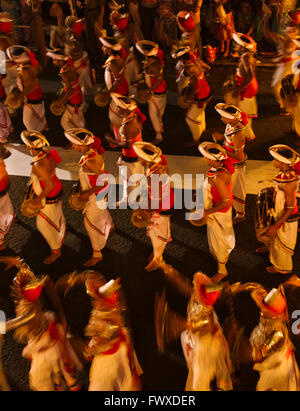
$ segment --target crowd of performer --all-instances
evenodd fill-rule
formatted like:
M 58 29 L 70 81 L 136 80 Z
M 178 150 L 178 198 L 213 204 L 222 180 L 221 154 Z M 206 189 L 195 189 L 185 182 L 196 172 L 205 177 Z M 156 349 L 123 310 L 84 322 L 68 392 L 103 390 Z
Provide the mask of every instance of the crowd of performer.
M 9 198 L 9 178 L 4 161 L 12 154 L 5 146 L 12 131 L 12 118 L 22 106 L 24 130 L 20 137 L 32 157 L 30 179 L 21 209 L 24 216 L 36 218 L 36 226 L 49 246 L 50 253 L 43 263 L 52 265 L 60 256 L 66 232 L 66 221 L 62 206 L 62 184 L 56 174 L 56 167 L 62 160 L 44 135 L 49 128 L 39 76 L 46 55 L 57 69 L 63 86 L 50 107 L 52 113 L 61 117 L 60 123 L 71 149 L 82 154 L 78 164 L 79 181 L 69 200 L 71 207 L 82 212 L 84 226 L 92 247 L 92 256 L 84 263 L 87 270 L 62 277 L 55 285 L 48 276 L 37 277 L 23 259 L 7 256 L 0 257 L 0 262 L 10 268 L 16 266 L 18 271 L 12 286 L 17 321 L 7 323 L 7 327 L 16 328 L 15 337 L 19 342 L 27 344 L 22 355 L 31 360 L 29 380 L 31 390 L 80 390 L 76 375 L 87 361 L 91 361 L 89 390 L 138 390 L 142 388 L 140 378 L 143 372 L 137 357 L 126 319 L 120 279 L 107 281 L 101 274 L 91 270 L 103 259 L 102 251 L 114 226 L 109 208 L 105 207 L 107 186 L 104 147 L 86 122 L 87 96 L 92 94 L 99 110 L 108 110 L 111 131 L 104 137 L 111 148 L 120 148 L 121 152 L 117 165 L 128 171 L 121 175 L 122 195 L 116 205 L 120 208 L 127 204 L 132 187 L 127 183 L 130 177 L 143 174 L 147 180 L 149 207 L 132 212 L 132 223 L 138 227 L 144 227 L 154 249 L 145 267 L 147 271 L 162 270 L 168 279 L 181 288 L 189 299 L 186 319 L 177 317 L 176 329 L 181 337 L 182 347 L 188 370 L 186 390 L 211 390 L 213 380 L 218 390 L 232 390 L 234 386 L 233 375 L 236 365 L 233 360 L 232 353 L 238 337 L 232 341 L 219 321 L 214 307 L 219 298 L 247 290 L 261 312 L 260 322 L 248 338 L 253 366 L 260 374 L 256 390 L 300 390 L 299 372 L 287 323 L 289 319 L 284 286 L 299 286 L 299 277 L 293 277 L 278 287 L 267 290 L 259 284 L 230 284 L 223 281 L 228 276 L 227 262 L 236 243 L 234 226 L 246 220 L 246 145 L 256 138 L 251 121 L 257 117 L 257 100 L 258 84 L 255 74 L 257 42 L 247 33 L 232 32 L 220 23 L 221 53 L 229 54 L 229 37 L 239 57 L 235 75 L 224 84 L 224 102 L 215 105 L 215 114 L 225 125 L 224 133 L 212 132 L 212 141 L 203 141 L 203 134 L 206 129 L 205 110 L 212 97 L 206 75 L 214 61 L 213 51 L 205 56 L 197 33 L 198 15 L 186 0 L 175 16 L 180 38 L 168 46 L 177 73 L 178 105 L 187 112 L 185 119 L 193 139 L 207 165 L 204 187 L 204 210 L 194 210 L 190 222 L 195 226 L 206 226 L 209 249 L 218 266 L 215 274 L 211 279 L 201 272 L 195 273 L 192 283 L 164 261 L 164 250 L 172 239 L 171 224 L 175 195 L 171 185 L 167 161 L 160 147 L 164 137 L 164 114 L 167 102 L 168 83 L 165 74 L 166 49 L 149 36 L 146 40 L 139 28 L 136 4 L 112 0 L 109 4 L 112 35 L 108 36 L 101 24 L 101 2 L 95 6 L 100 13 L 90 30 L 96 49 L 104 56 L 103 88 L 96 92 L 88 50 L 83 45 L 83 33 L 89 23 L 73 14 L 64 18 L 61 7 L 55 2 L 50 10 L 59 23 L 52 30 L 44 57 L 42 43 L 38 55 L 28 47 L 15 43 L 15 21 L 6 13 L 0 14 L 0 47 L 6 58 L 5 74 L 1 74 L 0 133 L 0 248 L 5 256 L 5 238 L 18 211 Z M 271 265 L 265 269 L 270 274 L 293 274 L 293 256 L 297 241 L 298 225 L 297 193 L 300 173 L 300 154 L 283 143 L 268 147 L 274 166 L 274 184 L 258 194 L 255 227 L 256 239 L 264 245 L 255 251 L 268 254 Z M 299 33 L 296 23 L 287 19 L 284 34 L 272 33 L 268 24 L 273 9 L 263 2 L 263 22 L 265 38 L 277 44 L 279 52 L 278 65 L 271 85 L 282 114 L 291 114 L 296 135 L 300 136 L 299 115 Z M 68 336 L 68 327 L 60 298 L 66 295 L 75 284 L 83 286 L 92 300 L 93 307 L 85 333 L 88 345 L 75 350 Z M 165 335 L 167 304 L 162 294 L 155 305 L 157 346 L 163 350 L 169 336 Z M 146 119 L 138 104 L 146 104 L 155 136 L 152 142 L 143 141 L 143 124 Z M 151 183 L 156 175 L 162 177 L 158 192 L 154 191 Z M 225 2 L 215 0 L 220 19 L 225 12 L 222 8 Z M 134 37 L 130 30 L 129 21 L 135 24 Z M 147 12 L 152 9 L 146 1 L 142 6 Z M 85 12 L 92 12 L 88 1 Z M 161 2 L 160 8 L 167 7 L 167 2 Z

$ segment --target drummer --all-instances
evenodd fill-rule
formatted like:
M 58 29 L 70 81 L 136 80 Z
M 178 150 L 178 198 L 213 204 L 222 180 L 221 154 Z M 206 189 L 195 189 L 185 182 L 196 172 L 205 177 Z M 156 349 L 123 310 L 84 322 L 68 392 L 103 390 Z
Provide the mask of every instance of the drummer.
M 266 234 L 268 238 L 264 242 L 266 245 L 255 250 L 259 253 L 269 253 L 269 258 L 272 265 L 265 269 L 271 274 L 288 274 L 292 272 L 293 268 L 293 263 L 292 258 L 297 240 L 298 218 L 298 209 L 296 197 L 296 193 L 298 185 L 298 178 L 294 170 L 295 165 L 300 161 L 300 155 L 288 146 L 281 144 L 277 144 L 268 149 L 273 158 L 273 165 L 279 172 L 274 179 L 276 193 L 275 200 L 275 223 L 269 227 Z
M 129 88 L 128 82 L 125 76 L 125 70 L 126 68 L 125 61 L 127 54 L 121 43 L 120 43 L 111 37 L 100 37 L 100 41 L 102 45 L 102 51 L 107 57 L 104 66 L 105 70 L 104 75 L 105 85 L 109 93 L 116 93 L 123 96 L 127 96 Z M 117 113 L 117 108 L 115 103 L 112 99 L 109 106 L 109 118 L 111 126 L 115 139 L 115 140 L 120 141 L 121 137 L 119 133 L 119 129 L 122 123 L 123 117 Z
M 204 156 L 206 163 L 211 167 L 206 173 L 206 179 L 204 185 L 204 212 L 203 219 L 207 225 L 207 235 L 210 252 L 217 261 L 218 265 L 218 272 L 213 276 L 213 281 L 218 282 L 228 275 L 226 266 L 229 256 L 235 245 L 235 236 L 232 221 L 232 203 L 233 199 L 231 178 L 235 171 L 232 160 L 227 154 L 224 148 L 214 143 L 208 142 L 204 142 L 199 145 L 199 151 Z
M 167 84 L 165 80 L 163 72 L 164 68 L 164 54 L 162 50 L 160 50 L 158 44 L 147 40 L 142 40 L 136 43 L 136 48 L 145 58 L 143 65 L 143 72 L 146 84 L 148 88 L 147 92 L 150 96 L 148 102 L 149 114 L 153 128 L 155 132 L 155 139 L 151 142 L 154 144 L 160 144 L 163 140 L 163 133 L 164 129 L 163 122 L 163 116 L 166 108 L 167 100 Z
M 61 181 L 57 177 L 55 173 L 56 165 L 62 161 L 56 150 L 49 150 L 50 145 L 46 138 L 40 133 L 26 130 L 21 133 L 21 138 L 29 152 L 33 157 L 31 176 L 32 187 L 36 197 L 33 201 L 35 206 L 39 209 L 36 219 L 37 228 L 46 240 L 51 249 L 51 253 L 44 261 L 45 264 L 52 264 L 62 255 L 61 250 L 65 235 L 66 229 L 66 222 L 62 208 L 62 202 L 60 198 L 63 189 Z

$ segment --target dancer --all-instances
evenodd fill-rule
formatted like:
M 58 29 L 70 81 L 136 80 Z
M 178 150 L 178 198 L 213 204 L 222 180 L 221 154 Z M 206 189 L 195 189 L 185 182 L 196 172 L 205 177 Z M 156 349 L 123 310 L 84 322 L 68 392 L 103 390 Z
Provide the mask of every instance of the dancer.
M 41 133 L 47 129 L 47 123 L 45 115 L 45 108 L 42 89 L 38 81 L 38 75 L 41 69 L 34 53 L 24 46 L 12 46 L 7 49 L 7 55 L 11 61 L 17 64 L 18 73 L 17 82 L 17 86 L 19 90 L 19 94 L 18 99 L 21 105 L 23 100 L 23 123 L 27 130 L 31 131 L 33 130 Z
M 57 284 L 58 289 L 66 294 L 70 287 L 74 286 L 83 285 L 87 293 L 91 298 L 92 309 L 88 324 L 85 329 L 85 335 L 89 338 L 84 351 L 84 356 L 92 361 L 91 364 L 89 378 L 89 391 L 138 391 L 141 387 L 140 376 L 143 372 L 140 366 L 134 349 L 129 327 L 126 318 L 126 307 L 119 279 L 107 281 L 104 276 L 97 272 L 89 270 L 78 274 L 72 274 L 59 280 Z
M 152 144 L 144 142 L 135 142 L 133 147 L 141 163 L 144 167 L 148 183 L 148 206 L 147 210 L 150 216 L 149 223 L 147 227 L 147 235 L 150 239 L 153 247 L 153 252 L 150 257 L 150 263 L 144 268 L 148 271 L 152 271 L 158 268 L 163 260 L 163 254 L 167 244 L 172 240 L 171 235 L 170 217 L 174 206 L 174 191 L 170 185 L 170 179 L 168 172 L 167 162 L 160 149 Z M 158 179 L 158 186 L 155 184 Z
M 14 219 L 15 214 L 14 209 L 9 194 L 10 179 L 5 166 L 5 161 L 11 154 L 1 143 L 0 148 L 0 252 L 6 248 L 5 237 L 8 233 L 10 229 Z
M 103 46 L 102 49 L 104 53 L 108 57 L 104 65 L 105 70 L 104 75 L 106 88 L 109 95 L 114 92 L 123 96 L 127 96 L 129 87 L 128 82 L 125 76 L 125 72 L 126 68 L 125 61 L 127 54 L 121 44 L 111 37 L 100 37 L 100 40 Z M 111 125 L 111 129 L 113 132 L 116 140 L 120 140 L 119 128 L 121 127 L 122 118 L 117 112 L 115 102 L 111 99 L 109 107 L 109 118 Z
M 163 352 L 164 344 L 169 342 L 173 339 L 181 337 L 181 343 L 188 371 L 188 375 L 185 388 L 186 391 L 213 391 L 213 381 L 215 381 L 217 390 L 229 391 L 233 389 L 231 377 L 232 369 L 229 348 L 216 314 L 214 308 L 216 302 L 220 296 L 224 284 L 220 283 L 216 284 L 202 272 L 195 272 L 193 279 L 193 287 L 189 286 L 186 290 L 190 295 L 187 310 L 187 318 L 184 318 L 178 314 L 171 311 L 165 301 L 164 295 L 160 296 L 156 302 L 156 331 L 158 347 Z M 168 277 L 174 278 L 176 284 L 179 277 L 175 270 L 164 263 L 161 268 Z
M 61 194 L 63 189 L 61 181 L 56 176 L 55 171 L 56 165 L 62 161 L 56 150 L 49 150 L 50 145 L 45 136 L 40 133 L 26 130 L 21 133 L 21 138 L 30 154 L 34 157 L 32 163 L 32 167 L 30 179 L 35 197 L 33 201 L 34 205 L 39 209 L 36 218 L 36 224 L 39 231 L 45 239 L 51 249 L 51 253 L 44 261 L 45 264 L 53 264 L 62 254 L 61 250 L 65 235 L 66 229 L 66 222 L 62 208 Z
M 286 145 L 279 144 L 270 147 L 269 151 L 274 159 L 273 166 L 280 171 L 274 178 L 275 188 L 275 198 L 274 211 L 273 215 L 275 222 L 269 226 L 264 239 L 265 246 L 257 249 L 257 253 L 269 253 L 269 258 L 272 266 L 265 268 L 271 274 L 287 274 L 292 272 L 293 266 L 292 258 L 297 240 L 298 218 L 298 209 L 296 197 L 298 182 L 298 177 L 294 170 L 295 166 L 300 160 L 299 154 Z
M 123 186 L 123 195 L 121 201 L 125 204 L 127 204 L 127 200 L 130 193 L 134 186 L 128 186 L 128 182 L 131 176 L 144 174 L 144 169 L 133 147 L 134 143 L 142 140 L 142 125 L 146 118 L 138 108 L 134 100 L 133 100 L 128 97 L 120 95 L 116 93 L 111 93 L 112 98 L 117 107 L 117 114 L 124 117 L 123 118 L 119 131 L 121 137 L 121 141 L 117 142 L 118 146 L 122 148 L 122 154 L 118 161 L 118 165 L 120 168 L 121 183 Z
M 165 80 L 163 71 L 164 69 L 164 53 L 159 49 L 158 44 L 147 40 L 141 40 L 136 45 L 136 47 L 141 54 L 145 56 L 145 60 L 143 64 L 143 74 L 146 85 L 148 89 L 146 90 L 148 94 L 148 104 L 149 114 L 153 128 L 156 134 L 152 144 L 157 144 L 163 142 L 163 133 L 164 129 L 163 122 L 163 117 L 167 102 L 167 84 Z
M 246 219 L 245 215 L 246 195 L 246 163 L 247 157 L 244 151 L 246 139 L 245 132 L 245 127 L 247 124 L 247 115 L 235 106 L 222 103 L 220 103 L 215 106 L 216 111 L 221 115 L 221 120 L 226 126 L 224 135 L 214 132 L 212 136 L 215 142 L 217 143 L 224 140 L 223 146 L 226 151 L 228 156 L 234 160 L 234 164 L 235 172 L 232 178 L 233 206 L 236 213 L 233 219 L 233 224 L 237 224 L 244 221 Z
M 206 222 L 207 228 L 207 235 L 210 252 L 218 262 L 218 270 L 213 279 L 216 282 L 227 276 L 228 272 L 226 266 L 229 256 L 235 245 L 235 236 L 232 223 L 232 201 L 233 197 L 231 180 L 234 173 L 233 161 L 227 155 L 226 151 L 220 146 L 214 143 L 204 142 L 199 145 L 199 151 L 205 158 L 206 163 L 211 167 L 206 173 L 206 178 L 204 188 L 204 207 L 203 222 Z
M 252 128 L 252 119 L 257 117 L 257 102 L 256 97 L 258 90 L 258 83 L 255 75 L 256 61 L 254 54 L 256 51 L 256 42 L 248 36 L 238 33 L 234 33 L 233 38 L 237 43 L 240 56 L 234 80 L 234 87 L 231 93 L 227 94 L 227 100 L 224 95 L 225 103 L 236 105 L 241 111 L 246 113 L 248 122 L 245 129 L 245 134 L 248 141 L 255 139 L 255 134 Z
M 80 84 L 79 83 L 79 76 L 73 64 L 72 60 L 65 55 L 62 50 L 58 49 L 47 51 L 47 57 L 52 57 L 53 63 L 56 67 L 60 67 L 59 75 L 61 76 L 63 88 L 59 90 L 58 95 L 50 107 L 50 109 L 55 115 L 62 116 L 60 123 L 62 127 L 65 131 L 71 128 L 80 128 L 85 127 L 85 120 L 83 112 L 83 96 Z
M 183 108 L 187 108 L 185 120 L 188 125 L 192 135 L 193 141 L 189 145 L 198 145 L 202 135 L 206 130 L 205 109 L 211 97 L 209 85 L 205 78 L 204 71 L 208 66 L 204 63 L 190 50 L 186 48 L 178 50 L 173 57 L 178 57 L 179 61 L 177 67 L 180 71 L 177 78 L 178 88 L 180 95 L 179 99 L 183 98 L 184 103 Z
M 100 153 L 91 147 L 95 141 L 93 133 L 85 129 L 70 129 L 65 132 L 65 136 L 72 144 L 73 149 L 83 154 L 79 162 L 79 174 L 81 189 L 81 200 L 86 203 L 83 210 L 84 218 L 84 226 L 89 236 L 93 251 L 92 257 L 83 265 L 90 267 L 95 265 L 103 259 L 102 250 L 105 246 L 113 224 L 109 210 L 107 209 L 105 197 L 108 187 L 108 182 L 104 179 L 106 174 L 103 157 Z
M 283 286 L 281 285 L 277 288 L 273 288 L 269 293 L 264 289 L 259 289 L 252 291 L 251 296 L 261 311 L 261 315 L 259 324 L 252 332 L 250 339 L 252 350 L 252 356 L 255 364 L 253 368 L 259 372 L 260 377 L 256 389 L 258 391 L 299 391 L 300 387 L 300 378 L 298 366 L 294 353 L 294 348 L 289 335 L 287 303 L 285 298 Z

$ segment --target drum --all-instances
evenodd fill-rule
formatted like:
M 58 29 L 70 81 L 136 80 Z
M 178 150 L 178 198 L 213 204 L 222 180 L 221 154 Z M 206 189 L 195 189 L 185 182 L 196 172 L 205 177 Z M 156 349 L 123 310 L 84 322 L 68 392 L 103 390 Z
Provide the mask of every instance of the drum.
M 110 94 L 105 86 L 103 85 L 99 90 L 94 99 L 95 104 L 99 107 L 103 107 L 107 106 L 110 100 Z
M 21 213 L 26 217 L 31 218 L 37 216 L 40 210 L 40 206 L 34 204 L 34 200 L 36 197 L 35 193 L 34 193 L 31 180 L 27 183 L 26 192 L 23 201 L 20 208 Z
M 150 92 L 149 94 L 149 89 L 146 84 L 145 81 L 140 81 L 137 86 L 136 99 L 139 103 L 144 104 L 148 102 L 151 98 L 152 96 Z
M 86 205 L 86 201 L 82 201 L 80 198 L 81 192 L 82 194 L 80 182 L 79 180 L 77 183 L 73 185 L 71 193 L 71 195 L 69 198 L 69 204 L 71 208 L 77 211 L 80 211 L 84 209 Z
M 132 224 L 136 227 L 139 228 L 144 228 L 148 226 L 150 224 L 151 218 L 152 213 L 151 210 L 142 209 L 138 208 L 132 212 L 131 219 Z
M 255 229 L 257 240 L 264 243 L 270 239 L 265 234 L 269 227 L 275 223 L 274 214 L 275 216 L 275 202 L 276 192 L 275 187 L 268 187 L 263 189 L 258 193 L 256 201 L 255 214 Z
M 23 97 L 21 92 L 18 88 L 14 88 L 7 96 L 5 100 L 5 105 L 6 105 L 11 109 L 16 110 L 20 108 L 22 104 L 23 100 Z

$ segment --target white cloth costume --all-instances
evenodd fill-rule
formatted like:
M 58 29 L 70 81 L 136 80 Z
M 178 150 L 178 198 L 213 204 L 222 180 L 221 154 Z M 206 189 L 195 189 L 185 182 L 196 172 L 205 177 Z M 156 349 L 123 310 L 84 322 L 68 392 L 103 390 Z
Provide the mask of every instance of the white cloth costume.
M 230 253 L 234 249 L 235 245 L 235 235 L 232 223 L 232 206 L 225 212 L 216 212 L 208 215 L 207 222 L 207 234 L 209 249 L 211 253 L 219 264 L 226 264 L 228 260 Z M 206 178 L 204 185 L 204 209 L 211 209 L 214 205 L 213 200 L 211 192 L 211 186 Z
M 11 120 L 6 107 L 1 101 L 0 104 L 0 143 L 5 143 L 7 142 L 7 138 L 9 135 L 10 134 L 12 125 Z
M 91 364 L 89 380 L 89 391 L 136 391 L 136 381 L 132 371 L 130 361 L 134 361 L 134 367 L 137 371 L 138 375 L 143 374 L 134 350 L 130 359 L 129 356 L 129 338 L 126 330 L 124 327 L 121 332 L 126 336 L 127 340 L 121 342 L 116 352 L 109 354 L 100 353 L 95 355 Z
M 63 213 L 62 204 L 62 200 L 53 200 L 56 202 L 46 204 L 40 211 L 36 218 L 36 224 L 39 231 L 43 236 L 47 242 L 52 252 L 60 252 L 64 240 L 66 229 L 66 221 Z M 39 179 L 35 174 L 31 173 L 31 177 L 32 185 L 34 192 L 37 196 L 41 194 L 42 190 L 41 185 Z

